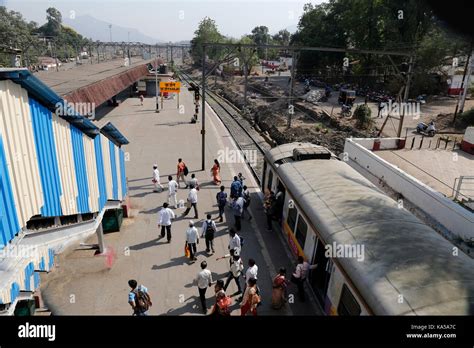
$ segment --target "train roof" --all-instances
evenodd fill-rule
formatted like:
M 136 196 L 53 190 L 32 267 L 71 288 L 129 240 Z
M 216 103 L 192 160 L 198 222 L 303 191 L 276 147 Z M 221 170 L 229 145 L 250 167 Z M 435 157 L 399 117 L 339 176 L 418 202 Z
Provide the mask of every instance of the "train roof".
M 375 314 L 402 315 L 474 315 L 474 281 L 473 260 L 461 251 L 456 255 L 454 246 L 435 231 L 382 192 L 378 188 L 343 161 L 331 160 L 305 160 L 284 162 L 277 166 L 278 175 L 293 197 L 297 197 L 297 204 L 317 229 L 326 244 L 359 244 L 364 246 L 365 256 L 364 261 L 359 261 L 355 258 L 336 258 Z M 267 159 L 281 161 L 284 155 L 292 152 L 291 148 L 302 144 L 287 144 L 269 151 Z M 399 294 L 404 297 L 401 303 Z

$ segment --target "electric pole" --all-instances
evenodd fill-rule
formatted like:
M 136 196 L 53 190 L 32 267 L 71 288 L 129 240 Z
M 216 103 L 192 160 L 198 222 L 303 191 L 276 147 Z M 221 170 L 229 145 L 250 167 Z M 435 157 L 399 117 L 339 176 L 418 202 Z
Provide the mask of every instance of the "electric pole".
M 403 125 L 405 115 L 405 111 L 406 107 L 403 106 L 406 105 L 409 95 L 409 90 L 411 82 L 411 77 L 413 69 L 414 61 L 414 56 L 410 56 L 408 71 L 406 80 L 406 84 L 404 92 L 403 102 L 402 113 L 400 117 L 399 125 L 397 133 L 397 137 L 400 138 L 401 136 Z
M 201 131 L 202 137 L 202 169 L 204 172 L 205 168 L 205 82 L 206 76 L 205 72 L 206 52 L 206 45 L 203 45 L 202 54 L 203 54 L 202 63 L 202 127 Z
M 462 113 L 464 108 L 465 99 L 467 94 L 467 90 L 470 86 L 470 76 L 472 71 L 473 57 L 472 45 L 471 44 L 471 49 L 469 52 L 466 62 L 462 80 L 461 85 L 460 87 L 461 91 L 459 95 L 453 119 L 453 124 L 455 123 L 458 112 L 458 108 L 459 109 L 459 113 Z

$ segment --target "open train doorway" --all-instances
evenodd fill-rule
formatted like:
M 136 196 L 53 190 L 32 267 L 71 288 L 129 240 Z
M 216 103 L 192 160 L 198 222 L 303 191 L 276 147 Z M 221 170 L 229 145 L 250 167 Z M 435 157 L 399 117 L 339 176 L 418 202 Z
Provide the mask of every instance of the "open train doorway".
M 315 269 L 311 270 L 309 276 L 309 281 L 312 288 L 316 296 L 318 301 L 324 310 L 325 301 L 328 289 L 331 272 L 332 263 L 330 259 L 325 255 L 325 251 L 324 244 L 318 239 L 313 258 L 312 263 L 319 265 Z

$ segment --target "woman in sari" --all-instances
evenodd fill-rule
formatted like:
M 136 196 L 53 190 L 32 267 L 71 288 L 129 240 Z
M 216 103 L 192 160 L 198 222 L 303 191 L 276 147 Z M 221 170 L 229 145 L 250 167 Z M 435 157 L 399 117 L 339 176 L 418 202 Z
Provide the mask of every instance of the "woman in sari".
M 281 309 L 286 301 L 286 289 L 287 285 L 286 274 L 286 268 L 280 268 L 279 272 L 273 280 L 272 301 L 272 309 Z
M 220 172 L 220 165 L 217 159 L 215 159 L 214 162 L 214 164 L 211 170 L 212 176 L 213 176 L 213 180 L 215 185 L 219 185 L 221 183 Z

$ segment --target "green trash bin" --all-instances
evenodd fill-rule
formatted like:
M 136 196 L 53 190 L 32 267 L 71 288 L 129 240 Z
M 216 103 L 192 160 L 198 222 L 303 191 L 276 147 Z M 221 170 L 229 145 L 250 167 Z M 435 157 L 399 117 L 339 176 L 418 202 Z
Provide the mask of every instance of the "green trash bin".
M 33 300 L 26 300 L 22 301 L 19 301 L 16 306 L 15 308 L 14 315 L 17 316 L 33 316 L 35 312 L 35 301 Z
M 120 231 L 120 228 L 122 224 L 123 218 L 123 209 L 121 208 L 119 209 L 115 209 L 107 210 L 104 214 L 104 216 L 102 222 L 103 231 L 104 233 L 111 232 L 115 232 Z

